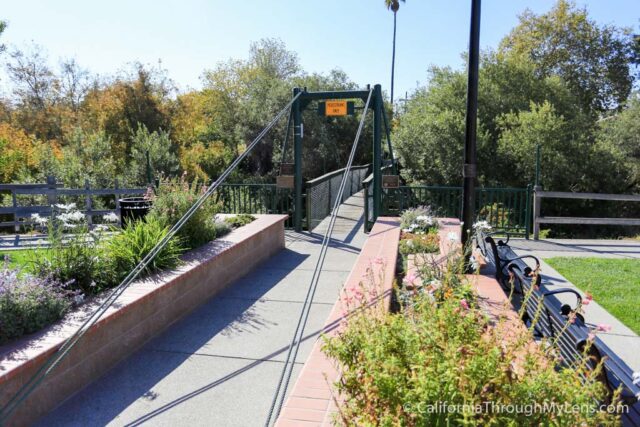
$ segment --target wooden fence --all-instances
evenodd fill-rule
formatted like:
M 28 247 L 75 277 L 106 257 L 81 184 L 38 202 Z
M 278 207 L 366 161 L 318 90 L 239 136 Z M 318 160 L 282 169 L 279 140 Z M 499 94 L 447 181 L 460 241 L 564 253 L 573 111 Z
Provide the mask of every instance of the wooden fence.
M 114 182 L 114 188 L 100 189 L 91 188 L 89 182 L 85 181 L 85 188 L 75 189 L 63 188 L 62 184 L 56 183 L 55 177 L 48 177 L 47 183 L 27 184 L 0 184 L 0 195 L 9 193 L 11 200 L 11 206 L 0 206 L 0 216 L 13 216 L 11 221 L 0 221 L 0 229 L 9 227 L 13 227 L 15 232 L 19 233 L 22 227 L 33 225 L 32 214 L 38 214 L 42 216 L 50 216 L 52 212 L 52 206 L 60 202 L 61 196 L 76 196 L 84 199 L 84 205 L 77 204 L 77 209 L 84 214 L 90 227 L 93 223 L 93 217 L 114 213 L 120 217 L 120 197 L 132 195 L 141 195 L 146 192 L 146 188 L 120 188 L 117 178 Z M 94 196 L 115 196 L 115 209 L 93 209 L 93 200 Z M 46 204 L 20 206 L 20 195 L 43 196 L 46 200 Z
M 534 239 L 538 241 L 540 229 L 540 224 L 582 224 L 605 225 L 640 226 L 640 218 L 605 218 L 583 217 L 555 217 L 541 216 L 541 204 L 543 198 L 566 199 L 570 199 L 620 201 L 631 201 L 640 202 L 640 195 L 611 194 L 597 193 L 581 193 L 567 192 L 545 191 L 535 188 L 534 191 L 534 220 L 533 225 Z

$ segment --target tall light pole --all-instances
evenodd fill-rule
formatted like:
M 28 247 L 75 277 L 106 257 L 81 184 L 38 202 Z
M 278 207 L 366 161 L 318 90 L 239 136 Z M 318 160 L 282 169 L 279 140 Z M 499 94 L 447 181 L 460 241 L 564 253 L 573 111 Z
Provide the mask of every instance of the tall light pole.
M 461 238 L 464 247 L 470 237 L 475 219 L 475 182 L 477 175 L 477 157 L 476 146 L 477 124 L 478 90 L 480 21 L 481 9 L 481 0 L 472 0 L 470 34 L 468 68 L 468 80 L 466 114 L 466 124 L 463 171 L 463 201 L 462 216 L 463 224 Z

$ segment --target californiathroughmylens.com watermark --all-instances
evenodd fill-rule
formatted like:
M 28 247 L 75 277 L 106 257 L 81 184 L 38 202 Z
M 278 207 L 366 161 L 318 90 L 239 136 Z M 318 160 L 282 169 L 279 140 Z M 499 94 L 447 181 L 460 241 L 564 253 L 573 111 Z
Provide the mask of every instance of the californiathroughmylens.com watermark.
M 605 412 L 619 415 L 628 413 L 629 409 L 626 405 L 576 405 L 568 403 L 546 402 L 535 402 L 523 404 L 503 404 L 491 401 L 473 404 L 463 404 L 451 403 L 444 401 L 437 401 L 439 402 L 429 403 L 422 402 L 416 403 L 405 403 L 403 406 L 404 411 L 408 413 L 427 414 L 459 414 L 463 413 L 476 414 L 488 413 L 499 414 L 516 414 L 528 416 L 536 414 L 545 414 L 588 413 Z

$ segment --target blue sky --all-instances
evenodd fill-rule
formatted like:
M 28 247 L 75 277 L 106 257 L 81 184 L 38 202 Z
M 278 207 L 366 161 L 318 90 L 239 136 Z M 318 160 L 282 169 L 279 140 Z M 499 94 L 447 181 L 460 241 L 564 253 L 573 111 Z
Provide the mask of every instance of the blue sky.
M 227 58 L 246 58 L 250 42 L 266 37 L 281 38 L 290 50 L 296 51 L 305 70 L 323 72 L 337 67 L 342 69 L 355 81 L 362 84 L 381 83 L 386 91 L 389 87 L 392 22 L 392 13 L 385 9 L 383 0 L 235 0 L 180 0 L 120 0 L 100 1 L 74 0 L 5 1 L 0 12 L 0 18 L 10 23 L 0 41 L 11 46 L 24 47 L 33 41 L 46 49 L 51 63 L 56 63 L 59 57 L 75 57 L 81 65 L 96 73 L 111 74 L 133 61 L 156 64 L 159 59 L 182 90 L 199 87 L 202 71 Z M 461 67 L 463 63 L 460 54 L 467 48 L 470 0 L 407 0 L 398 13 L 398 43 L 396 77 L 396 93 L 402 94 L 425 82 L 428 68 L 431 64 Z M 494 47 L 517 22 L 517 15 L 527 7 L 538 13 L 551 8 L 555 0 L 484 0 L 482 6 L 481 47 Z M 577 0 L 578 6 L 586 6 L 592 18 L 599 22 L 630 27 L 640 34 L 640 0 Z

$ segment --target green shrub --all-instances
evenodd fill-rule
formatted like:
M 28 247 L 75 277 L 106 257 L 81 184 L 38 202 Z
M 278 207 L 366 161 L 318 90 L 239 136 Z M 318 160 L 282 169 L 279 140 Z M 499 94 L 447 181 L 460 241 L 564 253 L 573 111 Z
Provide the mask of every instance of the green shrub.
M 190 185 L 186 180 L 185 174 L 180 178 L 163 181 L 152 198 L 153 204 L 149 216 L 161 221 L 170 226 L 174 225 L 189 209 L 207 188 L 196 179 Z M 195 248 L 215 239 L 221 229 L 215 222 L 215 215 L 221 210 L 212 198 L 209 198 L 194 214 L 180 230 L 179 235 L 183 240 L 184 246 L 189 249 Z
M 102 246 L 103 236 L 106 226 L 99 226 L 90 232 L 81 212 L 77 211 L 74 204 L 67 205 L 56 205 L 51 223 L 46 219 L 36 216 L 34 217 L 48 233 L 49 246 L 33 252 L 33 271 L 40 277 L 50 277 L 60 282 L 69 284 L 70 289 L 75 289 L 87 294 L 96 293 L 102 288 L 102 284 L 110 279 L 104 275 L 105 271 L 102 253 Z
M 507 207 L 502 203 L 497 203 L 484 205 L 479 212 L 479 217 L 486 219 L 489 223 L 494 224 L 495 228 L 506 228 L 515 225 L 513 209 Z
M 246 225 L 250 223 L 256 219 L 253 215 L 247 214 L 239 214 L 231 217 L 225 218 L 224 222 L 228 224 L 233 228 L 238 228 L 242 226 Z
M 106 269 L 111 280 L 111 285 L 116 284 L 122 280 L 151 250 L 168 233 L 169 229 L 162 221 L 153 216 L 148 216 L 143 220 L 137 221 L 131 224 L 119 234 L 114 236 L 107 244 L 105 249 L 106 255 Z M 180 261 L 180 256 L 185 250 L 181 237 L 173 237 L 168 243 L 155 257 L 147 267 L 143 273 L 148 274 L 165 269 L 176 267 Z
M 44 279 L 21 273 L 19 269 L 9 269 L 7 262 L 0 270 L 0 344 L 27 334 L 35 332 L 47 325 L 61 318 L 71 305 L 66 297 L 70 294 L 61 283 L 51 278 Z
M 586 359 L 574 369 L 560 368 L 559 360 L 550 341 L 536 346 L 530 331 L 526 327 L 511 329 L 501 320 L 492 324 L 470 295 L 471 288 L 460 273 L 464 263 L 457 261 L 443 272 L 421 273 L 422 283 L 429 283 L 430 291 L 414 291 L 410 302 L 401 307 L 400 312 L 391 314 L 380 308 L 381 303 L 346 308 L 351 314 L 334 337 L 325 339 L 324 351 L 339 364 L 340 378 L 335 385 L 339 394 L 344 400 L 339 403 L 338 422 L 345 425 L 426 426 L 463 425 L 467 426 L 616 425 L 616 416 L 597 410 L 596 402 L 603 401 L 606 391 L 595 375 L 587 372 Z M 547 412 L 534 408 L 536 403 L 573 407 L 577 404 L 581 411 Z M 522 409 L 510 412 L 494 410 L 502 405 L 518 405 Z M 447 411 L 442 409 L 442 405 L 459 405 L 457 410 Z

